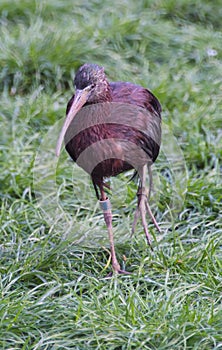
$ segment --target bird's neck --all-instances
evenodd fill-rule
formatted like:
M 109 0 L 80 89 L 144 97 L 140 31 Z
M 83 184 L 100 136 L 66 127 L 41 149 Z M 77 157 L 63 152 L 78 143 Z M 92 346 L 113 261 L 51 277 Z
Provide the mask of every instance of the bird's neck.
M 93 97 L 92 101 L 88 101 L 89 104 L 100 103 L 108 102 L 112 102 L 113 99 L 112 90 L 109 83 L 106 80 L 104 83 L 99 86 L 98 87 L 94 96 Z
M 112 102 L 113 98 L 112 93 L 112 91 L 109 83 L 107 81 L 106 90 L 105 88 L 103 94 L 101 94 L 101 98 L 100 102 Z

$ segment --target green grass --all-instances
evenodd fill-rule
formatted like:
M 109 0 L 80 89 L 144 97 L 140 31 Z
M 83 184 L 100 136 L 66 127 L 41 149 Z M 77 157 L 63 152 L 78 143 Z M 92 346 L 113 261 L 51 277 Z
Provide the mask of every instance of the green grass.
M 1 290 L 0 311 L 0 349 L 6 349 L 178 349 L 220 349 L 222 345 L 222 244 L 222 108 L 221 97 L 222 48 L 222 9 L 220 1 L 194 0 L 140 1 L 62 1 L 15 1 L 7 0 L 0 3 L 0 87 L 1 91 L 0 128 L 0 195 L 1 205 L 0 224 L 1 230 L 0 241 L 0 286 Z M 152 224 L 148 225 L 154 240 L 154 252 L 147 247 L 141 224 L 132 240 L 129 235 L 136 203 L 136 184 L 127 182 L 130 174 L 112 180 L 112 199 L 117 253 L 121 264 L 133 274 L 105 279 L 109 271 L 106 229 L 88 176 L 79 168 L 70 162 L 64 151 L 57 161 L 53 152 L 67 101 L 73 92 L 72 81 L 76 70 L 83 62 L 94 62 L 104 66 L 110 80 L 131 81 L 150 88 L 160 99 L 163 109 L 163 144 L 161 153 L 154 167 L 155 189 L 152 198 L 152 205 L 163 232 L 158 234 Z M 179 155 L 179 163 L 169 160 L 173 154 Z M 88 237 L 80 245 L 75 242 L 83 236 Z

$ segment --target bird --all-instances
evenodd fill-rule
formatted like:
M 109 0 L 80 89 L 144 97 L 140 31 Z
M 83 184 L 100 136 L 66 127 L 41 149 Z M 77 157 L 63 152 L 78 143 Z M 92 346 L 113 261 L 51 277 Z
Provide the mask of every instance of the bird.
M 77 71 L 74 78 L 74 84 L 75 92 L 68 102 L 66 110 L 66 117 L 58 139 L 55 154 L 59 157 L 64 140 L 66 150 L 72 159 L 90 175 L 100 207 L 103 212 L 104 219 L 108 232 L 112 265 L 112 274 L 123 274 L 128 272 L 122 269 L 116 255 L 112 222 L 112 213 L 111 204 L 106 192 L 108 187 L 106 179 L 134 168 L 134 177 L 138 177 L 137 205 L 132 226 L 132 233 L 134 233 L 137 222 L 140 215 L 148 245 L 151 246 L 151 238 L 146 219 L 147 212 L 159 232 L 160 228 L 149 206 L 149 201 L 152 185 L 152 165 L 158 157 L 161 141 L 161 104 L 155 95 L 148 89 L 130 82 L 109 82 L 103 67 L 93 63 L 84 63 Z M 145 184 L 149 175 L 149 187 Z

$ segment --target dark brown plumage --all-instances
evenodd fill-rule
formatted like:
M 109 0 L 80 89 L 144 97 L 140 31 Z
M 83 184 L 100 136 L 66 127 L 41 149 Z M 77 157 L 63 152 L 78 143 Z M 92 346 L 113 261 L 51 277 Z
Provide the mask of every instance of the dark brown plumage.
M 149 245 L 150 240 L 145 217 L 146 210 L 149 213 L 155 225 L 159 228 L 150 210 L 147 199 L 148 193 L 145 183 L 147 165 L 151 181 L 151 174 L 150 167 L 157 157 L 159 153 L 161 138 L 161 107 L 159 101 L 148 89 L 126 82 L 117 82 L 109 83 L 102 67 L 92 64 L 85 64 L 77 71 L 74 81 L 76 92 L 68 102 L 66 113 L 67 117 L 58 141 L 56 153 L 59 154 L 63 138 L 65 142 L 65 147 L 72 159 L 90 174 L 95 188 L 97 197 L 100 201 L 109 234 L 111 249 L 113 271 L 123 273 L 116 258 L 113 239 L 111 217 L 111 207 L 104 190 L 104 179 L 111 176 L 115 176 L 127 170 L 134 168 L 139 175 L 140 181 L 138 192 L 138 205 L 133 225 L 133 231 L 140 213 L 143 225 Z

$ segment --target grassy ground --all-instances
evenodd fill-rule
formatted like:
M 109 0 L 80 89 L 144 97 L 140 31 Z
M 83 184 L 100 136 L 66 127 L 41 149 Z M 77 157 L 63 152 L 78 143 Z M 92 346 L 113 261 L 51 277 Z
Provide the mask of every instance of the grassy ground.
M 0 75 L 1 101 L 0 122 L 1 145 L 0 151 L 1 241 L 0 252 L 1 256 L 0 349 L 207 349 L 220 349 L 222 345 L 222 258 L 221 245 L 222 223 L 222 164 L 222 124 L 221 119 L 222 73 L 222 9 L 220 0 L 210 1 L 205 0 L 113 1 L 22 1 L 2 0 L 0 6 Z M 152 198 L 158 221 L 162 229 L 160 236 L 151 224 L 149 229 L 154 237 L 154 252 L 147 248 L 141 225 L 137 228 L 136 237 L 128 238 L 134 212 L 136 187 L 134 183 L 127 184 L 128 174 L 112 181 L 112 198 L 118 258 L 131 275 L 113 277 L 110 281 L 104 278 L 109 271 L 106 232 L 90 181 L 83 171 L 71 163 L 64 151 L 58 162 L 53 155 L 55 142 L 68 99 L 73 92 L 72 81 L 76 69 L 84 62 L 94 62 L 104 66 L 110 80 L 131 81 L 150 88 L 159 98 L 163 107 L 163 147 L 155 168 L 155 191 Z M 179 156 L 180 166 L 169 160 L 175 154 Z M 79 245 L 72 243 L 84 236 L 89 237 Z

